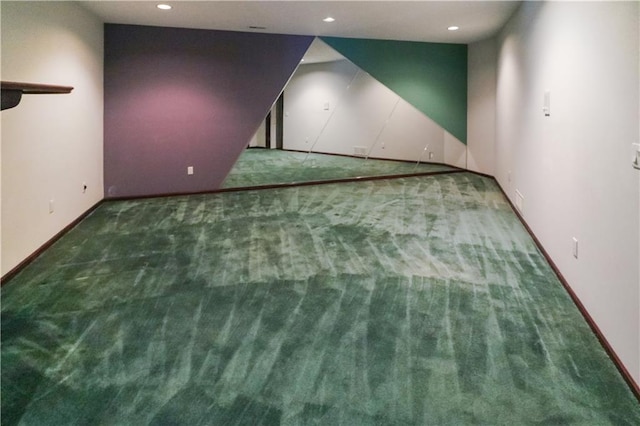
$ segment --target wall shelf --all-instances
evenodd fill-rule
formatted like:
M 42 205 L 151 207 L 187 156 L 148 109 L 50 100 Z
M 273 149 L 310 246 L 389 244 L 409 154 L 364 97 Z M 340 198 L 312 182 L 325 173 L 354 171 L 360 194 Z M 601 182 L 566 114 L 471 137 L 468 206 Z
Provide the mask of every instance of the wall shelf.
M 21 99 L 23 94 L 69 94 L 74 88 L 70 86 L 65 86 L 41 84 L 32 83 L 14 82 L 2 81 L 0 82 L 1 96 L 1 110 L 12 108 L 18 105 Z

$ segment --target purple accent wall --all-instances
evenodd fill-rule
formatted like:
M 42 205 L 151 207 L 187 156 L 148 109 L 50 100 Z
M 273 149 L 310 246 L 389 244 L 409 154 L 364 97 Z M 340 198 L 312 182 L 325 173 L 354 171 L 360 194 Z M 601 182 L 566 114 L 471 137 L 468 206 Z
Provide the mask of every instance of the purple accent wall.
M 314 37 L 106 24 L 105 30 L 104 117 L 104 174 L 106 198 L 206 191 L 218 189 L 240 154 L 246 146 L 291 76 Z M 194 175 L 187 175 L 187 166 L 194 166 Z

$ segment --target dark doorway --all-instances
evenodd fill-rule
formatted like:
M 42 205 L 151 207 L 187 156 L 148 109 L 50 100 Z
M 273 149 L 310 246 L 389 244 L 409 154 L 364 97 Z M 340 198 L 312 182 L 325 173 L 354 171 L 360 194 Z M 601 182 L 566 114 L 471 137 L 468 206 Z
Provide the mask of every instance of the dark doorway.
M 266 117 L 265 120 L 265 146 L 267 149 L 271 149 L 271 128 L 272 114 L 273 113 L 269 112 Z
M 283 149 L 283 143 L 284 111 L 284 91 L 279 97 L 276 102 L 276 106 L 275 110 L 276 114 L 276 120 L 275 149 Z

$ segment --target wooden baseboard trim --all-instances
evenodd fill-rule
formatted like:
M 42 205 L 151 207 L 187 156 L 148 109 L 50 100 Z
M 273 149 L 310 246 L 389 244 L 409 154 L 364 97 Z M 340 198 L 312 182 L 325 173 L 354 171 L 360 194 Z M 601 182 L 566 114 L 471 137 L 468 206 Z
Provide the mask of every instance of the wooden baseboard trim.
M 637 400 L 640 402 L 640 385 L 636 383 L 631 374 L 625 366 L 592 317 L 550 256 L 540 241 L 536 236 L 523 217 L 509 198 L 500 184 L 495 177 L 486 175 L 479 173 L 469 171 L 472 173 L 487 176 L 494 180 L 510 205 L 513 211 L 521 222 L 552 269 L 593 332 L 620 373 Z
M 9 271 L 0 278 L 0 286 L 3 286 L 13 278 L 28 265 L 32 262 L 46 250 L 84 219 L 104 202 L 104 200 L 100 200 L 77 218 L 75 219 L 37 249 L 30 255 Z
M 422 172 L 391 175 L 371 176 L 367 176 L 351 178 L 345 178 L 317 181 L 313 181 L 289 183 L 247 187 L 227 188 L 220 189 L 215 192 L 231 192 L 253 190 L 271 189 L 293 187 L 318 185 L 342 183 L 346 183 L 381 180 L 407 178 L 412 177 L 431 176 L 435 175 L 459 173 L 464 172 L 464 170 L 446 170 L 444 171 Z
M 363 181 L 425 176 L 442 174 L 464 172 L 469 171 L 459 167 L 441 163 L 424 162 L 420 164 L 442 165 L 452 169 L 439 171 L 408 173 L 391 175 L 369 176 L 365 176 L 350 178 L 341 178 L 324 180 L 269 184 L 252 186 L 227 188 L 221 188 L 213 190 L 209 190 L 189 192 L 176 192 L 168 193 L 105 197 L 105 201 L 120 201 L 142 199 L 171 197 L 175 196 L 198 195 L 240 191 L 271 189 L 304 186 Z M 277 149 L 261 147 L 248 147 L 245 149 L 254 150 L 275 150 L 289 152 L 302 153 L 306 154 L 308 151 L 295 150 L 289 149 Z M 316 154 L 361 159 L 366 159 L 360 156 L 346 154 L 319 152 L 311 152 L 311 154 Z M 371 157 L 367 158 L 374 160 L 380 160 L 394 162 L 415 164 L 416 161 Z M 484 175 L 484 176 L 492 178 L 492 176 Z
M 306 151 L 290 149 L 284 149 L 283 147 L 282 151 L 288 152 L 305 153 L 333 156 L 360 159 L 368 159 L 403 163 L 416 164 L 418 161 L 412 160 L 392 159 L 388 158 L 376 157 L 372 156 L 366 157 L 356 155 L 348 154 L 335 153 L 315 151 L 310 152 Z M 419 163 L 422 164 L 440 165 L 450 167 L 450 168 L 462 171 L 468 171 L 462 168 L 444 163 L 436 163 L 428 161 L 423 161 Z
M 104 201 L 120 201 L 155 198 L 162 198 L 180 196 L 214 194 L 231 192 L 276 189 L 307 186 L 323 185 L 328 184 L 345 183 L 369 181 L 393 179 L 450 174 L 461 173 L 467 171 L 462 169 L 457 169 L 453 170 L 449 170 L 401 174 L 393 175 L 370 176 L 314 181 L 309 181 L 263 185 L 257 186 L 222 188 L 213 190 L 194 192 L 186 192 L 131 196 L 109 197 Z

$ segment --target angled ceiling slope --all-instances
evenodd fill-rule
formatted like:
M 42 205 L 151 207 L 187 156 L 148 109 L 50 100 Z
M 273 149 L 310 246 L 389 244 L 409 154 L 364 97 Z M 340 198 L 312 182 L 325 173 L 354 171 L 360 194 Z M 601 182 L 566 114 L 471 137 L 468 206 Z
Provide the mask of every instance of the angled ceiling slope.
M 466 145 L 467 134 L 467 45 L 432 43 L 322 37 L 322 40 L 429 117 Z

